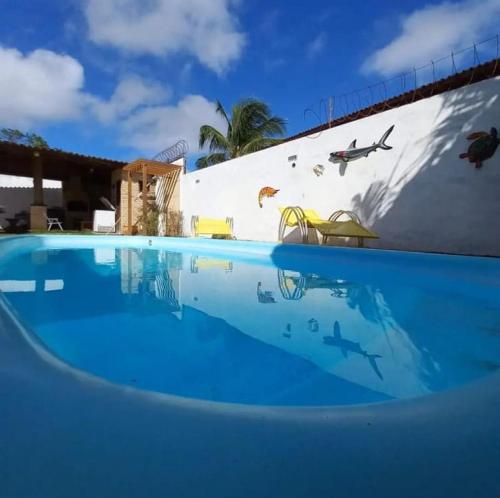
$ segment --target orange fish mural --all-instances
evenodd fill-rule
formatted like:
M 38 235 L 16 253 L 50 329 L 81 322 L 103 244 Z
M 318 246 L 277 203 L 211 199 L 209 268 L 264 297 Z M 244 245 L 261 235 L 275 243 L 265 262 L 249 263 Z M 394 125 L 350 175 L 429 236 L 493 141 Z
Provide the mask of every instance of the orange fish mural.
M 262 202 L 263 198 L 268 197 L 274 197 L 279 191 L 279 189 L 275 189 L 271 187 L 264 187 L 259 191 L 258 198 L 259 207 L 262 208 L 263 206 Z

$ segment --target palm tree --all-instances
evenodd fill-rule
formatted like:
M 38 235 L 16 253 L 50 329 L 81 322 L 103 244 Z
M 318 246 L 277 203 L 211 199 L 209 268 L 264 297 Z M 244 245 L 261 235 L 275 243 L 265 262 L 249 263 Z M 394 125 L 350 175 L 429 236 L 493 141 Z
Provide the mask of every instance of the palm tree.
M 201 157 L 196 161 L 196 167 L 202 168 L 251 153 L 282 142 L 283 138 L 275 138 L 276 135 L 285 135 L 285 122 L 281 117 L 271 116 L 270 108 L 264 102 L 254 99 L 244 99 L 235 104 L 232 109 L 232 114 L 230 118 L 221 103 L 217 100 L 216 107 L 216 112 L 221 115 L 227 124 L 227 130 L 226 135 L 210 125 L 204 125 L 200 127 L 199 142 L 200 149 L 209 144 L 209 154 Z

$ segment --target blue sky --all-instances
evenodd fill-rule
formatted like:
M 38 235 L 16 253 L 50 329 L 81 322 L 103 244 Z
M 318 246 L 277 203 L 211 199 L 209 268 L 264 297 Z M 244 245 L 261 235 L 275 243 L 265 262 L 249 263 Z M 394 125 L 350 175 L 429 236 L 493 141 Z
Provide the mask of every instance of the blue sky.
M 0 127 L 13 127 L 40 133 L 55 147 L 83 153 L 128 160 L 140 155 L 150 156 L 181 138 L 188 140 L 192 154 L 197 154 L 196 134 L 201 124 L 222 125 L 212 109 L 217 98 L 227 107 L 240 98 L 250 96 L 265 100 L 275 113 L 287 119 L 288 133 L 295 133 L 318 124 L 311 113 L 305 121 L 304 108 L 319 109 L 320 99 L 367 85 L 392 76 L 478 40 L 496 34 L 500 19 L 500 0 L 467 0 L 448 2 L 412 0 L 396 1 L 326 1 L 160 0 L 0 0 L 2 19 L 0 32 Z

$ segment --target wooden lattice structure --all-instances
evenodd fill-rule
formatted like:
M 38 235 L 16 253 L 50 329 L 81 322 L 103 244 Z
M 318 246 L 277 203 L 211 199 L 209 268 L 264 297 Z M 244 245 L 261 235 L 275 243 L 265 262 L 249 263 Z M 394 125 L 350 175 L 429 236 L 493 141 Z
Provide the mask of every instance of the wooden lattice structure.
M 134 175 L 142 178 L 142 201 L 143 219 L 146 219 L 148 208 L 148 177 L 161 177 L 165 179 L 160 190 L 157 193 L 156 197 L 161 203 L 163 207 L 168 207 L 179 179 L 180 174 L 183 166 L 153 160 L 143 159 L 138 159 L 127 165 L 122 170 L 127 172 L 128 193 L 127 196 L 128 215 L 127 222 L 128 233 L 132 235 L 132 179 Z

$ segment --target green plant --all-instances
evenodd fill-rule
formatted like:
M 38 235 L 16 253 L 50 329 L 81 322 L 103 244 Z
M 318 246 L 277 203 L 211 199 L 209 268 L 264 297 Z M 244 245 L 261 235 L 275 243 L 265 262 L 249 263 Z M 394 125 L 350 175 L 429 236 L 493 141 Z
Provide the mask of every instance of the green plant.
M 225 121 L 227 125 L 227 130 L 225 134 L 210 125 L 201 126 L 199 134 L 199 143 L 200 149 L 208 144 L 209 154 L 199 158 L 196 162 L 197 168 L 202 168 L 257 151 L 282 142 L 283 138 L 275 138 L 285 134 L 285 123 L 282 118 L 271 115 L 271 110 L 264 102 L 254 99 L 244 99 L 233 105 L 230 118 L 221 103 L 217 101 L 216 111 Z
M 183 213 L 180 211 L 167 210 L 165 216 L 166 226 L 165 235 L 173 237 L 183 237 Z
M 143 234 L 151 236 L 157 236 L 161 231 L 166 236 L 183 236 L 183 212 L 170 210 L 158 207 L 155 202 L 149 202 L 146 217 L 141 215 L 138 220 L 138 224 L 141 226 Z M 159 230 L 160 222 L 161 218 L 164 225 L 164 230 Z
M 26 145 L 31 147 L 40 148 L 49 148 L 49 146 L 45 139 L 39 135 L 34 133 L 26 133 L 19 131 L 21 130 L 6 128 L 2 128 L 0 131 L 0 140 L 2 140 L 18 144 Z
M 155 205 L 151 204 L 148 208 L 146 215 L 147 216 L 141 215 L 138 221 L 142 227 L 144 235 L 154 236 L 158 235 L 158 228 L 160 213 L 160 209 Z

